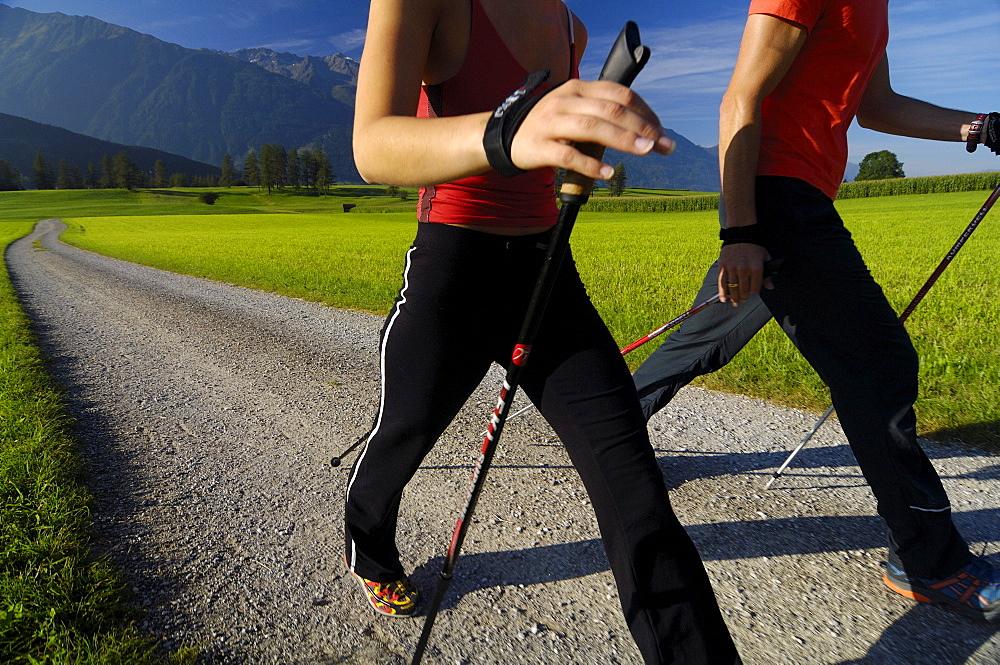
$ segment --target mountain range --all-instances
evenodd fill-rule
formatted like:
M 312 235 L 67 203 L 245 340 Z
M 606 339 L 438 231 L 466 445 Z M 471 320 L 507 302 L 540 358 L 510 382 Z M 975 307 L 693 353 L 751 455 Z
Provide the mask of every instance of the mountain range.
M 46 125 L 6 114 L 0 112 L 0 157 L 9 161 L 15 170 L 23 174 L 31 174 L 35 155 L 40 152 L 50 162 L 49 166 L 54 169 L 61 158 L 84 173 L 88 164 L 92 164 L 100 172 L 102 157 L 107 156 L 113 158 L 124 150 L 136 168 L 147 173 L 153 173 L 155 161 L 163 161 L 168 173 L 183 173 L 189 176 L 219 175 L 220 167 L 196 161 L 170 153 L 150 148 L 120 144 L 93 138 L 50 125 Z
M 142 146 L 217 166 L 227 152 L 239 165 L 248 151 L 272 142 L 290 148 L 324 148 L 339 182 L 360 182 L 351 151 L 351 131 L 358 62 L 341 55 L 304 57 L 263 48 L 245 49 L 232 53 L 181 47 L 129 29 L 92 18 L 37 12 L 0 5 L 0 112 L 121 145 Z M 606 162 L 626 164 L 628 186 L 719 191 L 715 153 L 672 133 L 679 147 L 671 157 L 608 154 Z M 49 159 L 57 160 L 64 156 L 44 151 Z

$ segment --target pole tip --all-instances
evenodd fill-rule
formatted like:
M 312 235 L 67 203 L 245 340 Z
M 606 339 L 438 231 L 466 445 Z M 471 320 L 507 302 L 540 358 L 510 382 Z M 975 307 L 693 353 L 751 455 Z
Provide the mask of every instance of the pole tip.
M 336 456 L 332 458 L 330 463 L 332 467 L 339 467 L 341 464 L 341 458 Z

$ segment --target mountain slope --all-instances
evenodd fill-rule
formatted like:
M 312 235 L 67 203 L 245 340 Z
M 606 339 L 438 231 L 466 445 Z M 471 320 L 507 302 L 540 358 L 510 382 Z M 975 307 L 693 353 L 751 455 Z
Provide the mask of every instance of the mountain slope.
M 291 53 L 274 51 L 266 48 L 254 48 L 235 51 L 230 54 L 237 59 L 255 64 L 270 72 L 282 75 L 305 84 L 325 95 L 329 95 L 353 108 L 354 104 L 359 66 L 358 62 L 339 54 L 329 55 L 324 57 L 312 56 L 301 57 Z
M 0 111 L 106 140 L 147 146 L 217 165 L 226 151 L 239 160 L 249 149 L 273 142 L 290 148 L 323 146 L 330 156 L 338 179 L 356 179 L 349 141 L 353 112 L 351 107 L 302 83 L 233 57 L 204 50 L 188 49 L 91 18 L 36 13 L 0 5 Z
M 628 187 L 676 189 L 685 189 L 698 192 L 718 192 L 720 189 L 717 157 L 714 148 L 705 148 L 697 145 L 672 130 L 667 129 L 667 133 L 676 142 L 676 148 L 670 155 L 664 156 L 653 153 L 645 156 L 637 156 L 609 149 L 606 153 L 604 161 L 614 166 L 620 162 L 625 166 Z
M 81 174 L 85 174 L 87 165 L 92 164 L 100 171 L 103 156 L 114 157 L 124 150 L 139 170 L 151 173 L 157 160 L 163 161 L 169 173 L 184 173 L 188 175 L 216 175 L 220 172 L 218 167 L 150 148 L 126 145 L 100 140 L 63 129 L 0 113 L 0 158 L 9 160 L 15 169 L 27 177 L 31 172 L 35 156 L 39 151 L 54 170 L 61 159 L 66 159 L 69 164 L 77 167 Z

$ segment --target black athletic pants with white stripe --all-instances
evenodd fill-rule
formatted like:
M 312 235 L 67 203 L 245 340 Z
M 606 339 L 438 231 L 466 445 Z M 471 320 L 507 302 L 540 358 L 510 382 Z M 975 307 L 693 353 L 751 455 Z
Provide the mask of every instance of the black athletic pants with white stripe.
M 889 560 L 912 576 L 936 579 L 949 575 L 969 561 L 969 549 L 953 524 L 949 501 L 938 475 L 916 440 L 916 419 L 913 407 L 917 394 L 918 358 L 907 332 L 868 269 L 830 199 L 813 186 L 797 178 L 769 176 L 756 178 L 758 224 L 768 236 L 768 248 L 774 256 L 784 258 L 772 290 L 763 289 L 760 296 L 736 308 L 720 303 L 684 322 L 636 371 L 634 378 L 646 419 L 665 406 L 681 387 L 697 376 L 722 368 L 773 316 L 787 335 L 827 384 L 841 424 L 860 467 L 877 500 L 877 509 L 889 528 Z M 701 302 L 717 292 L 718 264 L 709 269 L 695 302 Z
M 615 342 L 589 300 L 570 255 L 566 256 L 520 385 L 561 438 L 590 495 L 628 626 L 647 663 L 733 664 L 738 658 L 698 552 L 675 516 L 647 434 L 632 380 Z M 385 583 L 404 575 L 395 541 L 401 493 L 434 443 L 485 376 L 492 362 L 507 366 L 542 262 L 547 234 L 523 237 L 498 236 L 440 224 L 422 224 L 407 255 L 403 286 L 381 335 L 382 392 L 377 417 L 365 448 L 356 461 L 348 485 L 345 517 L 348 564 L 358 575 Z

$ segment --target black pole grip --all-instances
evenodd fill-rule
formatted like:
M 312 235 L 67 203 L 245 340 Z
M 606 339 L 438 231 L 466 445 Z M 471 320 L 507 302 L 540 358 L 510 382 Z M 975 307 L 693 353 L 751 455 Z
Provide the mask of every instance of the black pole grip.
M 642 45 L 638 28 L 635 22 L 628 21 L 620 33 L 602 69 L 599 79 L 613 81 L 629 87 L 650 57 L 650 49 Z
M 629 87 L 650 57 L 651 52 L 648 47 L 641 45 L 638 27 L 634 21 L 627 21 L 615 42 L 598 79 L 616 82 Z M 569 171 L 560 190 L 560 198 L 564 204 L 570 203 L 582 206 L 588 200 L 594 179 Z M 605 150 L 604 146 L 589 143 L 577 145 L 577 149 L 587 155 L 596 159 L 601 159 Z

